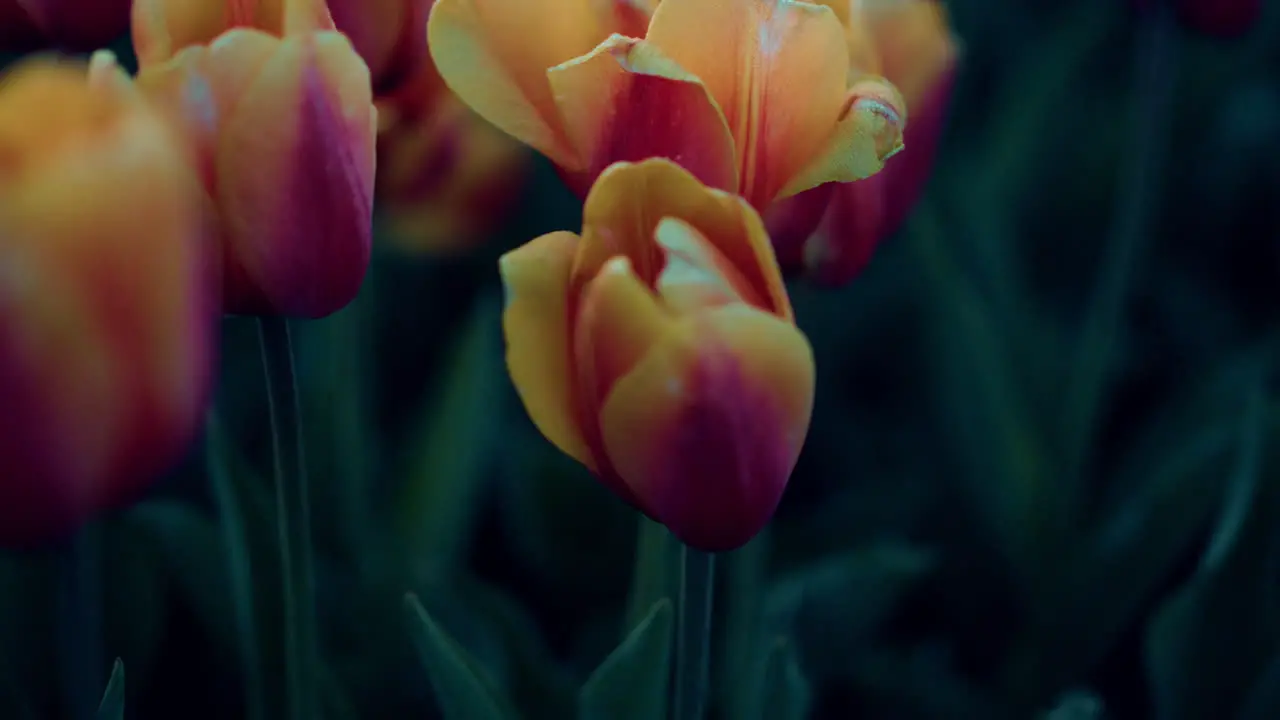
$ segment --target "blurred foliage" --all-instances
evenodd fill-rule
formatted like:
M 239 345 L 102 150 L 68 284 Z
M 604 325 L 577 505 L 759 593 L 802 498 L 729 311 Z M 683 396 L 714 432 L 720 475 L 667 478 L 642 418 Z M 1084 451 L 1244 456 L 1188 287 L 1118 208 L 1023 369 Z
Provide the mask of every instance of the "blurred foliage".
M 1280 6 L 1242 41 L 1207 40 L 1179 31 L 1165 49 L 1174 78 L 1171 108 L 1152 118 L 1132 62 L 1143 28 L 1119 0 L 954 0 L 948 4 L 964 49 L 950 123 L 926 200 L 859 279 L 840 291 L 793 284 L 793 303 L 818 357 L 819 393 L 811 435 L 776 520 L 764 535 L 718 564 L 714 716 L 723 720 L 829 718 L 1269 720 L 1280 715 L 1280 396 L 1276 389 L 1280 311 Z M 442 260 L 381 252 L 358 302 L 329 319 L 295 325 L 314 518 L 325 718 L 660 718 L 671 639 L 674 547 L 662 529 L 640 519 L 536 433 L 511 389 L 503 368 L 497 254 L 547 230 L 577 228 L 578 208 L 548 167 L 540 167 L 511 226 L 470 257 Z M 100 718 L 277 718 L 281 711 L 279 584 L 263 374 L 251 321 L 225 321 L 221 384 L 205 440 L 168 480 L 92 527 L 99 584 L 84 600 L 102 610 L 92 664 L 105 688 L 113 657 L 124 660 L 112 675 Z M 59 669 L 69 624 L 56 601 L 63 553 L 60 549 L 0 555 L 0 717 L 68 717 Z M 1113 334 L 1084 332 L 1100 318 L 1095 289 L 1107 266 L 1122 270 Z M 1167 138 L 1156 174 L 1129 170 L 1145 132 Z M 1098 362 L 1097 398 L 1080 397 L 1080 362 Z M 1118 255 L 1134 233 L 1131 262 Z

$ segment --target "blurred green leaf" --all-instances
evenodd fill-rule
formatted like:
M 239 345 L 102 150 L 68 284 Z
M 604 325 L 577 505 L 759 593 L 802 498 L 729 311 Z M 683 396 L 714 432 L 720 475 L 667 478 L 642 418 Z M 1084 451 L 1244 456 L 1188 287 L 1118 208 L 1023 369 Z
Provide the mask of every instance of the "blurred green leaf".
M 500 322 L 501 304 L 497 295 L 485 294 L 478 299 L 440 379 L 435 401 L 426 406 L 409 441 L 410 452 L 405 461 L 404 482 L 393 505 L 399 540 L 416 580 L 448 576 L 457 564 L 470 539 L 488 473 L 498 455 L 493 452 L 502 424 L 494 421 L 500 414 L 504 372 Z
M 508 702 L 477 662 L 432 619 L 415 596 L 410 594 L 405 597 L 404 605 L 413 640 L 436 695 L 437 702 L 446 720 L 511 720 L 517 716 Z
M 1011 712 L 988 695 L 988 689 L 970 682 L 953 667 L 948 650 L 935 646 L 925 646 L 905 650 L 887 649 L 865 657 L 858 663 L 852 678 L 867 704 L 864 717 L 881 717 L 958 720 L 1021 720 L 1026 714 Z
M 111 581 L 103 583 L 104 606 L 103 611 L 105 646 L 128 664 L 136 686 L 146 686 L 157 661 L 170 617 L 167 573 L 158 548 L 136 532 L 136 528 L 114 515 L 105 520 L 102 536 L 103 576 Z
M 872 635 L 896 607 L 899 599 L 934 568 L 934 560 L 930 554 L 911 546 L 887 543 L 825 558 L 777 582 L 766 598 L 766 625 L 772 633 L 793 637 L 803 656 L 810 675 L 819 681 L 830 675 L 847 672 Z
M 679 543 L 665 526 L 637 513 L 637 537 L 632 582 L 628 598 L 624 632 L 629 635 L 634 628 L 651 615 L 655 604 L 663 598 L 675 598 L 678 586 L 678 571 L 674 560 Z
M 673 613 L 671 600 L 664 598 L 654 603 L 649 612 L 627 637 L 602 663 L 591 675 L 581 690 L 578 707 L 580 720 L 664 720 L 667 710 L 671 660 Z
M 123 663 L 118 657 L 114 662 L 111 674 L 97 713 L 98 720 L 124 720 L 126 690 L 125 683 L 125 671 Z
M 1276 583 L 1271 572 L 1276 550 L 1275 533 L 1280 524 L 1280 475 L 1262 475 L 1262 442 L 1268 418 L 1262 378 L 1248 387 L 1249 397 L 1240 424 L 1234 471 L 1216 530 L 1196 572 L 1186 586 L 1164 603 L 1146 629 L 1146 665 L 1158 719 L 1179 720 L 1232 716 L 1239 709 L 1251 684 L 1261 675 L 1280 638 L 1280 626 L 1275 615 Z
M 779 639 L 767 655 L 762 684 L 759 689 L 761 698 L 755 720 L 804 720 L 808 715 L 812 700 L 812 692 L 802 672 L 794 646 L 784 639 Z
M 1059 700 L 1056 706 L 1043 716 L 1043 720 L 1101 720 L 1105 715 L 1103 703 L 1097 695 L 1087 691 L 1071 691 Z
M 775 531 L 767 525 L 763 531 L 741 548 L 721 555 L 725 590 L 720 592 L 719 603 L 723 611 L 723 644 L 718 658 L 713 656 L 712 669 L 720 702 L 729 718 L 749 720 L 759 703 L 758 683 L 752 681 L 763 671 L 761 656 L 768 652 L 763 636 L 765 592 L 765 573 Z

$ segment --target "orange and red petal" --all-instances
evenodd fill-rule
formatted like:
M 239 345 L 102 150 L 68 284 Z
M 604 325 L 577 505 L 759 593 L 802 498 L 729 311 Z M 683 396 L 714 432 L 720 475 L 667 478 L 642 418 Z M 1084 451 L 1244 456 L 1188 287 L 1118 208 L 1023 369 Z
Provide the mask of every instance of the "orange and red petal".
M 814 373 L 812 353 L 806 338 L 790 323 L 745 305 L 735 304 L 673 321 L 640 362 L 614 386 L 600 414 L 604 446 L 619 476 L 639 498 L 645 510 L 687 544 L 708 551 L 727 551 L 743 545 L 762 529 L 776 509 L 807 433 L 813 403 Z
M 563 121 L 566 138 L 578 163 L 568 179 L 580 196 L 585 196 L 598 174 L 615 161 L 633 162 L 652 157 L 667 157 L 682 166 L 705 185 L 733 192 L 738 184 L 733 141 L 722 113 L 697 77 L 689 74 L 647 42 L 615 34 L 585 55 L 548 70 L 547 77 Z
M 579 240 L 578 236 L 567 232 L 557 232 L 542 236 L 503 256 L 499 264 L 506 295 L 506 304 L 503 316 L 507 366 L 514 385 L 532 421 L 549 441 L 592 471 L 598 467 L 579 426 L 577 393 L 571 351 L 569 284 L 570 270 Z

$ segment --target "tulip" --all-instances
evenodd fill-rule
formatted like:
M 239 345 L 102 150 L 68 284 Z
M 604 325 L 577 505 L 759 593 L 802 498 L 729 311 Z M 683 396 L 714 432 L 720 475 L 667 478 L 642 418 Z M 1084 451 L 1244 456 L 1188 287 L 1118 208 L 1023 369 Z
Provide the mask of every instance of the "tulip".
M 844 17 L 851 45 L 850 55 L 865 68 L 881 73 L 902 92 L 912 121 L 904 133 L 904 150 L 889 160 L 881 172 L 865 180 L 821 186 L 772 207 L 766 218 L 781 264 L 788 269 L 802 269 L 819 282 L 836 285 L 850 281 L 867 265 L 881 241 L 900 227 L 926 187 L 950 96 L 958 43 L 950 35 L 942 6 L 934 0 L 907 0 L 899 2 L 867 2 L 852 6 L 845 0 L 833 4 L 846 6 Z
M 375 205 L 383 236 L 398 248 L 412 252 L 454 253 L 471 249 L 505 222 L 526 181 L 531 158 L 526 148 L 476 115 L 448 91 L 428 58 L 414 76 L 393 95 L 379 101 L 378 170 L 375 191 Z
M 423 63 L 428 61 L 426 38 L 426 22 L 433 0 L 329 0 L 328 6 L 337 29 L 346 35 L 369 68 L 374 88 L 380 96 L 394 91 L 415 75 Z
M 128 32 L 131 0 L 0 0 L 0 49 L 8 51 L 22 51 L 45 45 L 53 45 L 67 50 L 80 51 L 97 49 L 114 41 Z
M 1262 0 L 1176 0 L 1173 4 L 1180 22 L 1185 26 L 1204 35 L 1226 38 L 1233 38 L 1244 34 L 1259 21 L 1262 11 Z M 1141 11 L 1150 11 L 1161 2 L 1167 2 L 1171 0 L 1134 0 L 1133 4 Z
M 590 0 L 438 0 L 428 22 L 429 48 L 444 80 L 459 97 L 490 122 L 550 158 L 578 193 L 585 193 L 602 170 L 617 161 L 635 161 L 654 156 L 673 159 L 708 186 L 742 195 L 756 209 L 828 181 L 847 181 L 872 176 L 901 145 L 904 105 L 894 87 L 874 77 L 850 77 L 846 32 L 832 8 L 793 0 L 664 0 L 660 3 Z M 641 38 L 639 22 L 652 8 L 652 14 Z
M 176 0 L 136 0 L 133 19 L 134 41 L 140 63 L 139 86 L 172 114 L 199 149 L 198 169 L 219 220 L 224 259 L 223 306 L 226 313 L 317 318 L 331 314 L 348 304 L 358 293 L 370 259 L 376 118 L 367 68 L 346 38 L 335 30 L 322 1 L 300 0 L 192 4 Z
M 203 232 L 199 189 L 189 173 L 184 146 L 168 125 L 133 90 L 126 76 L 106 58 L 98 57 L 88 80 L 83 66 L 31 59 L 10 70 L 0 83 L 0 396 L 0 544 L 28 544 L 55 538 L 102 509 L 131 498 L 179 458 L 195 434 L 209 394 L 218 318 L 212 291 L 215 257 Z
M 617 495 L 669 529 L 687 545 L 709 551 L 724 551 L 743 545 L 763 527 L 776 508 L 807 434 L 814 394 L 814 362 L 809 343 L 795 325 L 792 310 L 762 222 L 744 199 L 700 184 L 692 174 L 667 159 L 655 158 L 636 164 L 616 163 L 601 174 L 585 201 L 582 235 L 562 231 L 545 235 L 504 256 L 499 264 L 508 299 L 503 320 L 510 376 L 533 422 L 552 443 L 587 467 Z

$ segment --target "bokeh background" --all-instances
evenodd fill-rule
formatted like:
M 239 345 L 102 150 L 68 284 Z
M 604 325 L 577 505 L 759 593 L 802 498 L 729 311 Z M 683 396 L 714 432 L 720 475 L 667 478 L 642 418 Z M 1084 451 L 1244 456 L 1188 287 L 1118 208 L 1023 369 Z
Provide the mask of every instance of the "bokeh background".
M 1244 38 L 1211 39 L 1179 27 L 1160 34 L 1120 0 L 951 0 L 947 5 L 962 49 L 952 110 L 928 192 L 903 230 L 885 241 L 865 273 L 841 290 L 792 283 L 799 323 L 814 343 L 820 380 L 812 432 L 774 523 L 750 545 L 720 559 L 715 613 L 714 718 L 761 720 L 762 653 L 786 640 L 789 683 L 806 690 L 810 718 L 1271 720 L 1280 716 L 1280 401 L 1280 11 L 1274 4 Z M 518 205 L 492 236 L 468 245 L 391 243 L 381 216 L 376 261 L 357 302 L 326 320 L 295 324 L 313 508 L 326 718 L 437 718 L 436 694 L 415 653 L 401 603 L 411 590 L 527 718 L 570 719 L 578 688 L 668 583 L 669 542 L 536 433 L 504 374 L 497 256 L 544 231 L 578 228 L 579 205 L 540 158 L 527 173 Z M 222 374 L 208 437 L 224 461 L 211 467 L 205 443 L 139 502 L 103 517 L 67 546 L 0 555 L 0 718 L 71 717 L 67 697 L 87 674 L 99 695 L 116 656 L 126 665 L 128 718 L 243 718 L 252 698 L 281 703 L 279 589 L 264 383 L 254 321 L 229 317 L 223 324 Z M 251 597 L 252 627 L 236 597 Z

